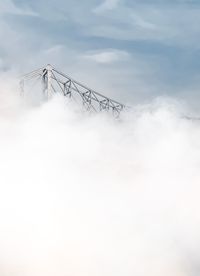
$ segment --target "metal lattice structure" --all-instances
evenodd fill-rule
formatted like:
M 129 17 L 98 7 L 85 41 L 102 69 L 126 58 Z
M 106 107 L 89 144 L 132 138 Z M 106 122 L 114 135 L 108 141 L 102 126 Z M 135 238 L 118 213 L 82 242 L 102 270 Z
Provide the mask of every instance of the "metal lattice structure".
M 106 111 L 111 113 L 115 116 L 119 116 L 120 112 L 125 109 L 125 105 L 124 105 L 101 94 L 93 90 L 73 79 L 67 75 L 59 71 L 50 65 L 31 72 L 23 76 L 20 83 L 21 87 L 21 91 L 23 95 L 27 94 L 26 88 L 31 82 L 43 84 L 40 87 L 42 90 L 43 97 L 47 100 L 52 97 L 52 95 L 56 93 L 60 93 L 69 99 L 70 99 L 82 106 L 84 110 L 92 112 L 99 112 Z

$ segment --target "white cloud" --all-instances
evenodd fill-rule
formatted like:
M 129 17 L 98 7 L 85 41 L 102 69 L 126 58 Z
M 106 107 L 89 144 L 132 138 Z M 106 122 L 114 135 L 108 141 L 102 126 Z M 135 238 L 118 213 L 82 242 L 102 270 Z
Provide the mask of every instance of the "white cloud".
M 45 50 L 45 54 L 54 54 L 52 55 L 57 54 L 61 52 L 62 52 L 62 51 L 64 48 L 64 46 L 62 45 L 57 44 L 59 45 L 55 45 Z
M 0 154 L 1 171 L 0 178 L 0 276 L 26 276 L 81 275 L 130 276 L 134 275 L 143 276 L 173 276 L 200 275 L 192 272 L 198 263 L 200 251 L 199 220 L 199 189 L 200 175 L 199 169 L 200 157 L 200 130 L 198 124 L 180 119 L 178 110 L 170 110 L 166 104 L 140 108 L 133 114 L 117 123 L 100 116 L 87 118 L 67 109 L 62 98 L 53 100 L 35 109 L 25 110 L 13 100 L 12 107 L 9 90 L 2 90 L 6 93 L 1 93 L 0 110 Z
M 189 6 L 179 2 L 169 4 L 165 2 L 159 5 L 155 3 L 151 5 L 147 3 L 132 3 L 127 5 L 123 1 L 119 6 L 119 2 L 112 3 L 106 1 L 94 11 L 100 16 L 103 12 L 103 19 L 98 17 L 90 19 L 94 22 L 90 21 L 83 25 L 84 29 L 83 30 L 85 34 L 100 37 L 131 41 L 136 40 L 160 42 L 167 45 L 182 47 L 194 47 L 198 48 L 200 31 L 199 28 L 200 20 L 199 13 L 200 9 L 196 6 Z M 104 12 L 115 7 L 115 12 L 110 12 L 108 13 Z
M 157 24 L 154 24 L 147 20 L 142 17 L 141 15 L 137 14 L 132 14 L 131 16 L 133 20 L 133 24 L 134 24 L 140 28 L 143 29 L 154 30 L 158 28 L 159 27 L 155 25 Z
M 121 0 L 105 0 L 104 2 L 94 9 L 94 12 L 99 13 L 109 10 L 111 10 L 115 9 L 118 5 L 120 1 Z
M 83 56 L 85 58 L 92 61 L 99 63 L 107 64 L 119 61 L 126 60 L 129 56 L 129 54 L 127 52 L 113 49 L 109 49 L 107 50 L 95 52 L 91 52 Z
M 0 1 L 0 13 L 6 13 L 15 14 L 24 15 L 37 16 L 37 13 L 34 12 L 29 9 L 25 9 L 17 6 L 17 5 L 14 4 L 12 0 L 2 0 L 4 1 Z

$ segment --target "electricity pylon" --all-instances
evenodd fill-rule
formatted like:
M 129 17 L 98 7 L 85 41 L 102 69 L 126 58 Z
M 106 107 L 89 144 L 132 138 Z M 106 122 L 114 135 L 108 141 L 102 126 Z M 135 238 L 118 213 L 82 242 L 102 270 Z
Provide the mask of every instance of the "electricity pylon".
M 47 64 L 47 66 L 31 72 L 23 76 L 20 83 L 22 95 L 27 94 L 26 87 L 31 82 L 29 81 L 34 81 L 42 83 L 43 98 L 47 100 L 51 98 L 54 93 L 60 93 L 66 97 L 73 100 L 77 103 L 84 107 L 85 110 L 93 112 L 99 112 L 106 111 L 111 113 L 116 116 L 119 116 L 120 112 L 125 109 L 125 105 L 122 104 L 101 94 L 73 79 L 67 75 L 59 71 L 52 66 Z

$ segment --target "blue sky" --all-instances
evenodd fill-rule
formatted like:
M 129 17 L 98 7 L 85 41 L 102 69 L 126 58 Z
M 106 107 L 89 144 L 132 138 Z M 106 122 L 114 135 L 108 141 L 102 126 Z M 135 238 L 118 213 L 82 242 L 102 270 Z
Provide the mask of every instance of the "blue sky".
M 200 1 L 182 0 L 97 0 L 0 0 L 0 67 L 1 71 L 12 70 L 25 72 L 44 65 L 50 63 L 77 79 L 101 92 L 124 102 L 142 103 L 151 101 L 154 97 L 165 96 L 171 96 L 186 101 L 197 108 L 200 101 L 200 42 Z

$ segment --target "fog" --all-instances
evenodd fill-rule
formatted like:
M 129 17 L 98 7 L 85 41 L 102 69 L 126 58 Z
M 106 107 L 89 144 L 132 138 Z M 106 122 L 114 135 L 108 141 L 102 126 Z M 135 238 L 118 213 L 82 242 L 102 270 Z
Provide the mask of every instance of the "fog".
M 176 100 L 166 99 L 156 99 L 147 105 L 136 106 L 130 111 L 125 113 L 117 120 L 104 114 L 90 115 L 81 113 L 65 102 L 61 96 L 56 96 L 48 102 L 33 107 L 22 100 L 12 84 L 7 87 L 1 86 L 0 93 L 0 276 L 117 276 L 187 276 L 198 276 L 200 272 L 199 262 L 200 252 L 200 203 L 199 199 L 200 189 L 200 121 L 185 119 L 183 115 L 187 108 Z

